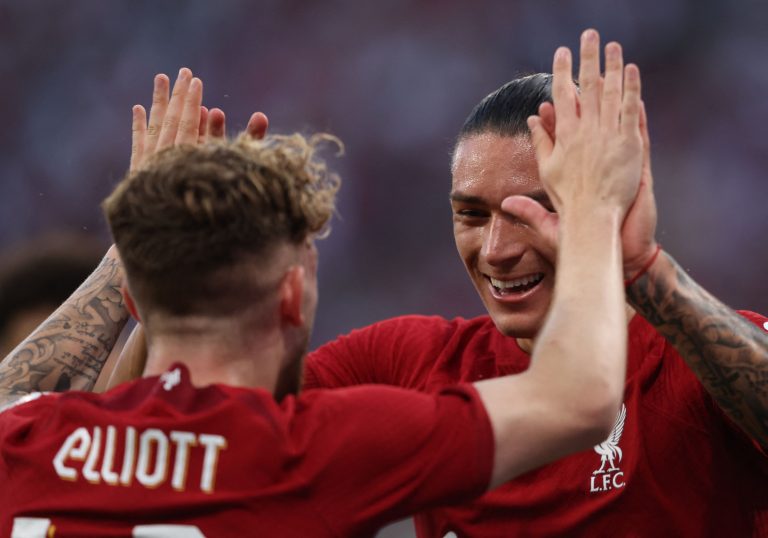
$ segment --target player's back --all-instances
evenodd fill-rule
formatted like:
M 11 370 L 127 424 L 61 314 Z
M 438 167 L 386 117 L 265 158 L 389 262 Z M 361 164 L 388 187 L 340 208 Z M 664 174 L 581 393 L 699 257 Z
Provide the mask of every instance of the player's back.
M 426 440 L 435 417 L 418 411 L 425 396 L 416 394 L 401 414 L 395 408 L 403 391 L 381 388 L 344 395 L 344 391 L 319 391 L 277 403 L 267 391 L 214 385 L 203 388 L 192 387 L 186 367 L 177 365 L 161 376 L 133 381 L 103 395 L 75 392 L 44 395 L 0 413 L 0 471 L 2 479 L 0 536 L 38 537 L 51 536 L 336 536 L 373 532 L 378 525 L 452 491 L 459 495 L 476 495 L 488 484 L 490 449 L 454 459 L 458 468 L 474 467 L 458 484 L 437 484 L 432 494 L 420 484 L 429 477 L 415 472 L 434 449 Z M 408 437 L 391 436 L 392 448 L 375 440 L 389 426 L 372 416 L 375 400 L 368 408 L 369 392 L 395 416 L 395 427 Z M 468 409 L 467 422 L 479 423 L 478 434 L 490 447 L 492 440 L 483 423 L 487 418 L 465 400 L 458 406 Z M 410 426 L 401 418 L 415 411 L 417 417 Z M 409 436 L 424 454 L 406 446 Z M 445 425 L 457 410 L 446 409 Z M 333 426 L 336 419 L 349 427 Z M 445 434 L 434 441 L 445 444 Z M 388 393 L 397 392 L 389 405 Z M 349 477 L 344 469 L 360 478 Z
M 61 533 L 104 535 L 119 521 L 124 521 L 127 527 L 139 527 L 161 521 L 207 521 L 205 515 L 216 512 L 218 520 L 226 519 L 233 525 L 226 533 L 248 535 L 254 520 L 268 518 L 279 523 L 281 511 L 294 528 L 299 521 L 315 519 L 312 514 L 293 514 L 288 507 L 296 508 L 290 498 L 305 496 L 306 477 L 290 473 L 292 458 L 308 448 L 288 443 L 297 439 L 286 432 L 295 399 L 285 402 L 289 408 L 282 410 L 267 391 L 240 390 L 218 385 L 196 390 L 181 377 L 187 375 L 183 368 L 174 368 L 158 379 L 144 379 L 103 395 L 72 393 L 47 395 L 9 412 L 16 415 L 5 424 L 3 454 L 9 475 L 3 488 L 11 505 L 4 504 L 3 512 L 47 514 Z

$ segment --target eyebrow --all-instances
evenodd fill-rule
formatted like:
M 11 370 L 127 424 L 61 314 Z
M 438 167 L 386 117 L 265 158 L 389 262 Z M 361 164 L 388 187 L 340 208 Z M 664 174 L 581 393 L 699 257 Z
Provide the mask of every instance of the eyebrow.
M 483 198 L 479 196 L 469 195 L 458 191 L 454 191 L 449 194 L 449 197 L 452 202 L 457 202 L 478 205 L 488 205 L 488 202 Z M 537 189 L 523 194 L 522 195 L 530 198 L 540 203 L 549 203 L 551 200 L 544 189 Z
M 449 197 L 452 202 L 459 202 L 478 205 L 487 205 L 487 202 L 482 198 L 478 196 L 473 196 L 469 195 L 459 192 L 454 191 L 449 194 Z

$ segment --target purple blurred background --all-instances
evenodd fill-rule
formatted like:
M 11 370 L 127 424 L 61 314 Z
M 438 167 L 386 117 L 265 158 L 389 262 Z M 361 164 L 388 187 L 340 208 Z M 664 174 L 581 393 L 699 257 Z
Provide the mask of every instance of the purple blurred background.
M 627 58 L 641 67 L 653 141 L 660 241 L 700 283 L 731 306 L 768 312 L 768 210 L 768 136 L 768 38 L 765 31 L 768 2 L 707 0 L 449 1 L 328 2 L 217 0 L 167 1 L 4 0 L 0 2 L 0 113 L 5 127 L 0 133 L 0 250 L 7 253 L 26 240 L 51 230 L 86 231 L 108 241 L 98 204 L 126 171 L 130 147 L 130 108 L 136 102 L 149 107 L 153 74 L 163 71 L 173 77 L 180 66 L 189 66 L 205 83 L 205 104 L 224 108 L 231 128 L 242 128 L 251 111 L 263 110 L 269 115 L 273 132 L 326 130 L 343 138 L 348 154 L 333 163 L 344 179 L 334 234 L 320 244 L 322 296 L 313 345 L 370 322 L 407 312 L 470 316 L 484 312 L 453 248 L 449 203 L 449 156 L 455 134 L 472 106 L 485 95 L 516 75 L 548 70 L 557 45 L 577 46 L 580 30 L 593 25 L 605 40 L 621 40 Z

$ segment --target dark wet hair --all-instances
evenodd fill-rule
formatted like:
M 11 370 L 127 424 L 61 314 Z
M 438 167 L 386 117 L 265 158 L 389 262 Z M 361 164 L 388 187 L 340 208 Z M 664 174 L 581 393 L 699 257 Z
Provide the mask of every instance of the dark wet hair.
M 528 135 L 527 117 L 537 114 L 539 106 L 546 101 L 552 102 L 551 86 L 552 82 L 552 74 L 540 73 L 515 79 L 505 84 L 487 96 L 477 104 L 466 119 L 460 131 L 458 138 L 460 140 L 468 136 L 484 132 L 490 132 L 505 136 Z

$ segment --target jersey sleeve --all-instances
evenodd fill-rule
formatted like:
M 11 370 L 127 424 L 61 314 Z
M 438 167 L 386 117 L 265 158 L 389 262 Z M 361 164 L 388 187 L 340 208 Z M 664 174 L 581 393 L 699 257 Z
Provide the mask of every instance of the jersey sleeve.
M 343 536 L 365 535 L 386 523 L 437 504 L 451 504 L 480 495 L 488 488 L 493 465 L 494 441 L 490 422 L 476 390 L 470 385 L 458 385 L 434 394 L 427 394 L 390 387 L 372 386 L 309 393 L 303 397 L 306 412 L 297 409 L 296 419 L 301 423 L 293 431 L 304 431 L 301 441 L 309 448 L 302 468 L 320 504 L 319 508 L 327 522 Z M 350 528 L 338 528 L 337 522 L 350 523 Z
M 310 353 L 305 365 L 304 389 L 335 388 L 364 384 L 382 384 L 414 388 L 419 388 L 417 380 L 421 378 L 420 369 L 427 367 L 451 337 L 451 324 L 438 316 L 403 316 L 374 324 L 342 336 Z

